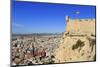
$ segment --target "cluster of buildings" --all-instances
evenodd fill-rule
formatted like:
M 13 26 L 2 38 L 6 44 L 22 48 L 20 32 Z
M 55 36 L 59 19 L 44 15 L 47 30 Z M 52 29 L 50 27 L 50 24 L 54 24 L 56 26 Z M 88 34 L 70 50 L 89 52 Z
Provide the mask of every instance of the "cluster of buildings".
M 54 55 L 54 51 L 58 46 L 60 43 L 61 38 L 58 34 L 58 36 L 52 36 L 54 35 L 50 36 L 52 35 L 40 36 L 24 36 L 20 35 L 22 36 L 13 36 L 11 44 L 11 53 L 12 57 L 11 55 L 12 59 L 11 58 L 12 62 L 12 65 L 28 65 L 39 64 L 43 64 L 54 63 L 54 60 L 53 60 L 55 56 Z

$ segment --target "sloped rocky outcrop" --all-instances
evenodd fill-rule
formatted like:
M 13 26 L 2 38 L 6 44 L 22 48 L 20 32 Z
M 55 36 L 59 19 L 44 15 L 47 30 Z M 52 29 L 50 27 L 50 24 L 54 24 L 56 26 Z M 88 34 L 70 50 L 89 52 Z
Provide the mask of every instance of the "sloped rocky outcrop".
M 62 41 L 58 48 L 55 50 L 55 63 L 71 62 L 84 61 L 92 61 L 96 60 L 96 46 L 95 31 L 95 22 L 96 21 L 92 20 L 88 19 L 90 20 L 85 21 L 87 20 L 77 21 L 73 22 L 73 24 L 70 20 L 66 23 L 68 23 L 67 26 L 66 31 L 63 36 L 62 39 Z M 80 25 L 80 24 L 83 24 L 82 28 Z M 87 24 L 84 24 L 82 23 L 84 22 Z M 69 27 L 72 25 L 74 27 Z M 91 30 L 91 26 L 93 27 Z M 85 30 L 84 28 L 85 25 Z M 75 24 L 76 23 L 78 24 Z M 86 29 L 87 28 L 89 29 Z

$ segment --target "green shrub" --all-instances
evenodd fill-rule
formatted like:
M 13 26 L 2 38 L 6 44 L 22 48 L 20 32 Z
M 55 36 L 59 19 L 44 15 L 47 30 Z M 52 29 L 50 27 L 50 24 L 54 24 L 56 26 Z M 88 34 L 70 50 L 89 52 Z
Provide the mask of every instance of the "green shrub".
M 55 61 L 51 60 L 47 63 L 49 64 L 53 64 L 54 62 Z
M 72 50 L 74 50 L 80 47 L 80 49 L 83 45 L 84 47 L 84 42 L 83 42 L 79 39 L 76 43 L 76 44 L 72 46 Z

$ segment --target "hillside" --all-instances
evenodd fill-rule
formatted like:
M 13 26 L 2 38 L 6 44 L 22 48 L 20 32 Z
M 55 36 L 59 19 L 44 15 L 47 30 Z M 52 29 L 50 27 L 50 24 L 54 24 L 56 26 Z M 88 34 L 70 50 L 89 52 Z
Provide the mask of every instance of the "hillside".
M 96 50 L 95 52 L 96 46 L 95 47 L 96 43 L 95 35 L 96 37 L 95 32 L 95 19 L 74 19 L 66 18 L 67 25 L 66 27 L 66 31 L 63 36 L 62 39 L 60 46 L 55 50 L 55 63 L 69 62 L 82 61 L 92 61 L 96 60 L 96 52 L 95 54 Z

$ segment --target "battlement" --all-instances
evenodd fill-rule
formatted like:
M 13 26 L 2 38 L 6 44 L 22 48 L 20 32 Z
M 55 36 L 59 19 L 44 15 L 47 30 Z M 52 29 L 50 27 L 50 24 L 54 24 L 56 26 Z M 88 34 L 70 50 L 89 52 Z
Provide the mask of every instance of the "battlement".
M 72 34 L 87 34 L 91 35 L 91 34 L 95 35 L 95 19 L 72 19 L 68 16 L 66 16 L 66 23 L 67 21 L 66 28 L 66 32 L 68 32 Z

